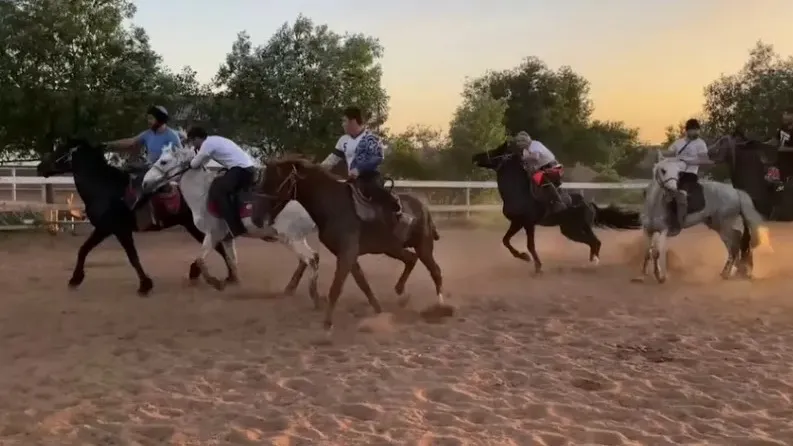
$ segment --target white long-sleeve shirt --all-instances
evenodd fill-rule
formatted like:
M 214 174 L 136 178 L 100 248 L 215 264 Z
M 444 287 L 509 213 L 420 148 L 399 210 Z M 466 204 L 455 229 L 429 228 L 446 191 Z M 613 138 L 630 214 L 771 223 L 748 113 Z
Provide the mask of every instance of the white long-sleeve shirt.
M 675 157 L 680 160 L 691 164 L 687 164 L 683 171 L 689 173 L 698 174 L 699 166 L 695 163 L 700 160 L 708 157 L 708 147 L 704 140 L 700 138 L 690 140 L 684 137 L 679 139 L 669 146 L 668 150 L 668 154 Z
M 230 139 L 219 136 L 213 135 L 207 137 L 202 144 L 200 149 L 189 165 L 193 168 L 197 168 L 203 165 L 211 159 L 215 161 L 223 167 L 229 169 L 234 167 L 247 168 L 253 167 L 254 163 L 250 155 Z

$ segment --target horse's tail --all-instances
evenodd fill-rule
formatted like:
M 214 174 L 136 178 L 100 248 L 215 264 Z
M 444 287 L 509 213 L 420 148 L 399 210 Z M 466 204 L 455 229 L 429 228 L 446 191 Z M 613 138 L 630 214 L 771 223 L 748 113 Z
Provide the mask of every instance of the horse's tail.
M 641 228 L 640 213 L 624 209 L 614 205 L 610 205 L 602 208 L 593 203 L 589 203 L 595 214 L 594 225 L 598 227 L 602 227 L 614 229 L 637 229 Z
M 764 247 L 772 251 L 772 248 L 768 229 L 761 214 L 757 211 L 750 196 L 744 190 L 736 190 L 739 199 L 740 211 L 745 224 L 749 228 L 752 248 Z

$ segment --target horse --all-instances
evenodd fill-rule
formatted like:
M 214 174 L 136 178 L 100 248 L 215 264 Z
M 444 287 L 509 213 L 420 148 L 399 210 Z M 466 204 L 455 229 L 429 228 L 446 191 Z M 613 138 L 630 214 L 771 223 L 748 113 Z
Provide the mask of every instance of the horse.
M 217 175 L 205 168 L 195 169 L 184 169 L 184 165 L 194 158 L 196 151 L 191 147 L 175 148 L 168 144 L 163 150 L 159 158 L 143 176 L 143 191 L 155 190 L 170 181 L 176 181 L 192 214 L 193 222 L 205 235 L 200 256 L 196 260 L 206 281 L 216 289 L 223 290 L 225 283 L 210 274 L 205 265 L 205 259 L 214 243 L 220 239 L 230 256 L 229 264 L 233 265 L 233 270 L 237 278 L 237 259 L 233 238 L 224 238 L 228 232 L 228 225 L 218 213 L 215 204 L 207 201 L 210 185 Z M 249 236 L 269 241 L 275 239 L 289 247 L 300 259 L 299 271 L 311 266 L 310 285 L 309 289 L 312 300 L 316 303 L 318 299 L 317 286 L 319 262 L 319 254 L 308 245 L 305 237 L 317 228 L 306 211 L 296 201 L 290 201 L 276 215 L 272 226 L 275 231 L 275 237 L 262 236 L 250 219 L 251 210 L 248 203 L 243 203 L 240 210 Z M 284 293 L 292 295 L 300 279 L 290 281 Z
M 136 271 L 139 279 L 138 293 L 142 296 L 147 296 L 153 287 L 153 281 L 145 273 L 140 263 L 132 233 L 138 230 L 135 213 L 125 201 L 133 193 L 129 174 L 108 164 L 102 146 L 93 145 L 82 139 L 70 139 L 55 148 L 52 153 L 44 155 L 37 168 L 38 175 L 46 177 L 61 174 L 72 173 L 77 191 L 85 206 L 85 214 L 95 228 L 78 251 L 77 261 L 71 278 L 68 283 L 71 288 L 76 288 L 84 281 L 85 275 L 84 266 L 87 255 L 110 235 L 114 235 L 125 251 L 130 263 Z M 154 198 L 160 225 L 150 226 L 148 231 L 156 231 L 179 225 L 184 227 L 193 238 L 201 243 L 205 236 L 194 224 L 191 212 L 184 202 L 182 195 L 177 191 L 161 199 Z M 190 265 L 189 276 L 191 280 L 196 279 L 200 273 L 199 267 L 195 262 Z M 215 248 L 220 255 L 227 259 L 226 250 L 219 243 Z M 228 281 L 236 280 L 230 265 L 227 261 L 228 273 Z
M 753 265 L 753 249 L 760 247 L 770 247 L 768 231 L 763 225 L 764 221 L 754 206 L 750 197 L 745 191 L 737 189 L 728 184 L 711 181 L 700 181 L 697 186 L 693 186 L 689 197 L 687 214 L 682 228 L 686 228 L 702 223 L 718 233 L 727 250 L 727 258 L 721 273 L 722 278 L 729 279 L 733 273 L 733 268 L 737 266 L 738 275 L 751 280 Z M 653 178 L 648 187 L 642 214 L 642 224 L 647 244 L 647 248 L 641 270 L 641 275 L 633 281 L 643 281 L 647 275 L 647 266 L 652 258 L 655 278 L 660 283 L 665 282 L 667 277 L 666 252 L 667 234 L 673 216 L 672 201 L 676 195 L 679 174 L 686 166 L 685 162 L 672 158 L 663 158 L 658 152 L 659 161 L 653 166 Z
M 755 140 L 747 138 L 737 131 L 732 134 L 727 134 L 720 137 L 708 148 L 710 158 L 715 161 L 725 163 L 728 168 L 731 182 L 734 187 L 743 190 L 749 194 L 756 208 L 766 219 L 774 220 L 780 191 L 778 185 L 786 182 L 786 177 L 793 175 L 793 170 L 781 167 L 775 171 L 769 171 L 768 165 L 775 164 L 778 158 L 777 147 Z
M 386 222 L 380 207 L 367 201 L 356 187 L 318 165 L 298 156 L 288 156 L 268 161 L 255 187 L 254 221 L 265 219 L 269 211 L 284 202 L 294 199 L 304 207 L 318 227 L 319 239 L 337 258 L 333 281 L 328 294 L 328 303 L 324 320 L 324 328 L 329 332 L 333 325 L 333 312 L 347 277 L 350 273 L 376 313 L 382 312 L 379 300 L 374 296 L 357 258 L 365 254 L 383 254 L 403 262 L 404 268 L 394 288 L 397 295 L 402 296 L 406 282 L 418 259 L 426 267 L 434 281 L 438 303 L 431 311 L 433 315 L 442 316 L 450 315 L 453 310 L 444 304 L 441 270 L 434 258 L 434 242 L 439 239 L 439 235 L 426 205 L 410 194 L 398 194 L 404 211 L 414 217 L 406 232 L 406 239 L 400 239 Z M 400 299 L 400 304 L 406 304 L 408 299 Z M 413 252 L 405 248 L 415 248 Z
M 639 229 L 641 225 L 638 212 L 628 211 L 612 205 L 604 208 L 586 200 L 580 193 L 569 193 L 571 205 L 561 212 L 547 213 L 547 205 L 532 192 L 533 187 L 519 157 L 511 151 L 508 140 L 495 149 L 474 154 L 471 159 L 475 165 L 495 171 L 499 193 L 503 201 L 502 214 L 510 221 L 510 225 L 502 239 L 503 244 L 513 257 L 526 261 L 534 260 L 536 274 L 542 273 L 542 264 L 535 247 L 535 229 L 537 225 L 552 227 L 559 226 L 562 234 L 568 239 L 588 245 L 590 249 L 590 262 L 598 265 L 601 245 L 600 241 L 592 230 L 593 226 L 617 229 Z M 531 256 L 526 253 L 517 251 L 510 243 L 511 239 L 523 227 L 527 238 L 527 248 Z

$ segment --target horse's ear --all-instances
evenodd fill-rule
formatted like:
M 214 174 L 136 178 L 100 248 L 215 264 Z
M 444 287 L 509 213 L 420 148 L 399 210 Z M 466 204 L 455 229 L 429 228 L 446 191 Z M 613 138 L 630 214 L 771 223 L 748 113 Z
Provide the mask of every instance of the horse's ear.
M 659 162 L 663 160 L 664 158 L 660 150 L 656 150 L 656 162 Z

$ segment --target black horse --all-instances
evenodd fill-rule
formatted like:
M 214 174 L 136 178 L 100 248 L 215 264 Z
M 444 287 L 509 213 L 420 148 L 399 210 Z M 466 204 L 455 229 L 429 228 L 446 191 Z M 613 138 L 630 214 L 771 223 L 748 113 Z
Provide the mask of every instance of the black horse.
M 473 163 L 480 167 L 492 169 L 496 172 L 498 188 L 503 202 L 502 213 L 510 221 L 510 225 L 502 239 L 504 245 L 514 257 L 527 261 L 534 260 L 536 273 L 542 272 L 542 264 L 535 248 L 535 225 L 548 226 L 559 226 L 562 234 L 568 239 L 588 245 L 590 249 L 590 261 L 598 262 L 601 243 L 592 230 L 593 226 L 621 229 L 639 229 L 641 225 L 639 213 L 621 209 L 615 206 L 601 208 L 591 202 L 587 202 L 581 194 L 570 194 L 572 205 L 560 212 L 550 213 L 546 202 L 535 195 L 527 173 L 518 154 L 510 150 L 509 141 L 492 150 L 479 153 L 472 156 Z M 518 251 L 511 245 L 510 240 L 521 228 L 525 230 L 529 255 Z
M 729 172 L 730 180 L 733 186 L 748 193 L 758 211 L 768 220 L 793 221 L 791 198 L 793 191 L 793 153 L 779 152 L 777 147 L 745 136 L 742 132 L 736 131 L 731 134 L 720 136 L 709 148 L 709 156 L 715 161 L 725 163 Z
M 85 275 L 84 266 L 87 255 L 107 237 L 114 235 L 122 246 L 131 264 L 136 270 L 139 280 L 138 294 L 146 296 L 153 287 L 153 282 L 145 273 L 139 260 L 132 233 L 138 230 L 134 212 L 125 199 L 130 192 L 130 174 L 108 164 L 102 146 L 97 146 L 80 139 L 71 139 L 43 157 L 37 168 L 38 175 L 46 177 L 72 172 L 77 191 L 85 206 L 85 212 L 94 229 L 88 238 L 79 249 L 77 261 L 68 286 L 75 288 L 83 282 Z M 159 224 L 148 229 L 159 230 L 179 225 L 183 226 L 193 238 L 199 242 L 203 242 L 204 234 L 194 225 L 192 213 L 178 190 L 178 207 L 171 207 L 170 211 L 163 209 L 167 206 L 154 206 Z M 200 273 L 199 267 L 195 263 L 190 266 L 189 279 L 197 279 Z M 226 253 L 222 245 L 218 244 L 216 249 L 228 263 Z M 228 281 L 236 280 L 230 267 Z

